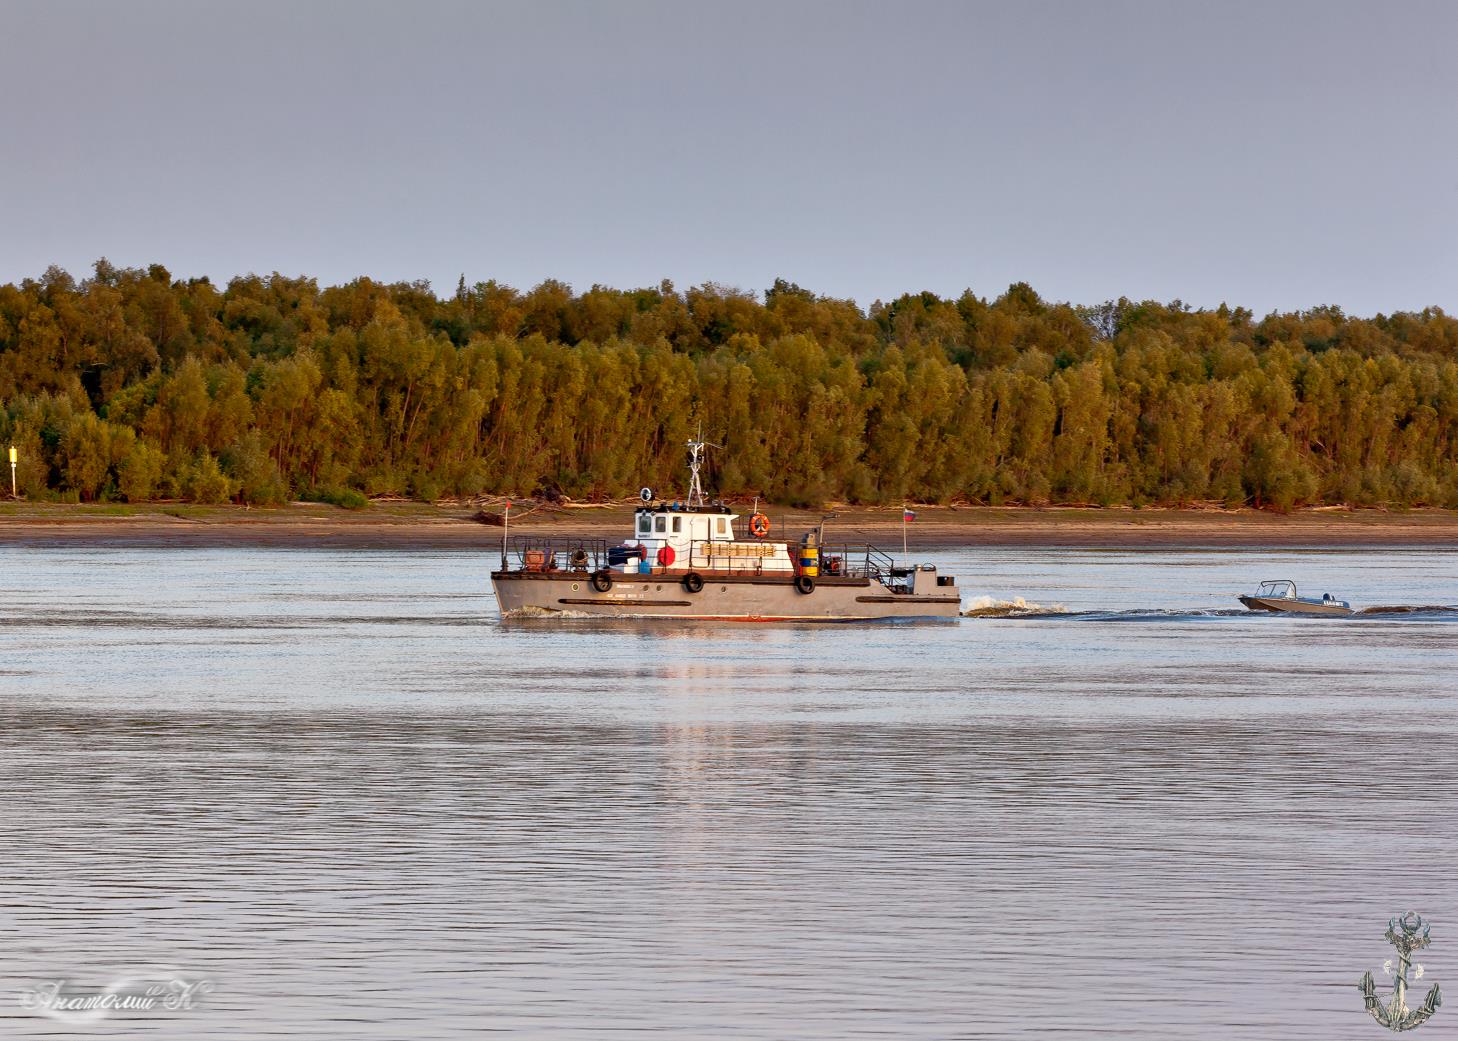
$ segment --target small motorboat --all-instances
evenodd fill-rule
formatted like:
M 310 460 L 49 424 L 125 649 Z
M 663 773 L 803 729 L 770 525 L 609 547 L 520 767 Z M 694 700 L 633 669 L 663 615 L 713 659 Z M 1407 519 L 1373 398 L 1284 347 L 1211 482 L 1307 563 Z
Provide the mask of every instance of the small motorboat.
M 1273 580 L 1261 582 L 1255 594 L 1239 595 L 1239 601 L 1250 610 L 1326 616 L 1347 616 L 1354 613 L 1349 602 L 1337 599 L 1330 594 L 1323 594 L 1322 598 L 1299 597 L 1295 583 L 1289 580 Z

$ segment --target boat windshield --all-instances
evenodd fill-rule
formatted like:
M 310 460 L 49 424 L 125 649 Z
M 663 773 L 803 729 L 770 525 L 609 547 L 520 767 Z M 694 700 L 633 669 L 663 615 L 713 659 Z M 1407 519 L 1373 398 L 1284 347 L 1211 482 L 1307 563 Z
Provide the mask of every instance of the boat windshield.
M 1262 581 L 1257 591 L 1256 595 L 1260 597 L 1274 598 L 1293 599 L 1297 598 L 1297 591 L 1294 582 L 1287 580 Z

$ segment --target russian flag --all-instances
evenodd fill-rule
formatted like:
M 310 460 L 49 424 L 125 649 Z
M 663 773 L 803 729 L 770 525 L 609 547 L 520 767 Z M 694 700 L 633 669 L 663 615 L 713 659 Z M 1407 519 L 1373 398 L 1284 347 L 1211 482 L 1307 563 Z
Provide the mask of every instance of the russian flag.
M 903 518 L 904 522 L 909 522 L 914 521 L 916 517 L 916 513 L 910 509 L 904 508 L 903 513 Z

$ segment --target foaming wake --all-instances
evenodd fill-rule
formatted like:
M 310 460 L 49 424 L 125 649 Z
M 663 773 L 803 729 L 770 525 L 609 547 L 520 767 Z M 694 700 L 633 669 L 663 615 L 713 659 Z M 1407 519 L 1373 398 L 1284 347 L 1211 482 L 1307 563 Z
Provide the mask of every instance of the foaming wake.
M 1001 600 L 991 597 L 983 596 L 972 601 L 961 611 L 962 617 L 983 618 L 1020 617 L 1068 614 L 1067 610 L 1061 603 L 1047 606 L 1030 602 L 1019 596 L 1011 600 Z
M 1101 610 L 1096 609 L 1070 610 L 1061 604 L 1045 605 L 1029 602 L 1020 597 L 1012 600 L 1000 600 L 989 597 L 982 597 L 970 603 L 962 612 L 962 617 L 979 618 L 1045 618 L 1072 621 L 1130 622 L 1159 622 L 1226 617 L 1255 617 L 1248 610 L 1241 608 L 1228 609 L 1148 608 Z
M 1168 609 L 1142 608 L 1115 610 L 1069 610 L 1060 604 L 1047 606 L 1029 602 L 1020 597 L 1010 600 L 982 597 L 969 603 L 962 612 L 962 618 L 1053 618 L 1070 621 L 1128 622 L 1163 622 L 1209 618 L 1241 618 L 1268 621 L 1273 619 L 1299 617 L 1310 621 L 1310 616 L 1285 615 L 1271 612 L 1255 612 L 1242 608 L 1196 609 Z M 1458 607 L 1441 605 L 1387 605 L 1370 607 L 1355 612 L 1354 616 L 1375 619 L 1383 617 L 1448 620 L 1458 620 Z
M 1458 617 L 1458 607 L 1441 605 L 1388 605 L 1369 607 L 1356 612 L 1356 614 L 1368 616 L 1379 615 L 1415 615 L 1445 617 Z
M 580 619 L 594 618 L 599 617 L 589 613 L 569 610 L 559 610 L 543 608 L 535 605 L 525 605 L 521 607 L 503 612 L 503 617 L 511 619 L 536 619 L 540 618 L 567 619 L 575 618 Z

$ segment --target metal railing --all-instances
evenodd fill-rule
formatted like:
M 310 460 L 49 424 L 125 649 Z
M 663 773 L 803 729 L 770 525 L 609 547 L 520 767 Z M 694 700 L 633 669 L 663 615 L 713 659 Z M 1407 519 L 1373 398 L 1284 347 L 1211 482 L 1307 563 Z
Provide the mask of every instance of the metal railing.
M 768 573 L 784 574 L 798 572 L 802 549 L 798 543 L 773 543 L 768 541 L 760 543 L 751 541 L 734 543 L 696 542 L 686 562 L 681 557 L 677 566 L 697 570 L 758 575 Z M 823 576 L 859 578 L 890 581 L 896 570 L 893 558 L 870 544 L 828 543 L 818 547 L 819 573 Z M 777 551 L 783 544 L 791 560 L 787 565 Z M 763 547 L 763 552 L 753 552 L 749 547 Z M 765 566 L 773 558 L 778 566 Z M 773 545 L 776 552 L 769 551 Z
M 894 570 L 894 562 L 890 556 L 870 544 L 826 543 L 819 546 L 819 568 L 822 575 L 886 580 Z M 799 546 L 791 546 L 792 555 L 798 552 Z
M 518 569 L 531 572 L 562 571 L 594 572 L 608 566 L 608 554 L 605 540 L 578 539 L 559 537 L 515 536 L 510 539 L 511 554 Z
M 700 541 L 693 544 L 685 566 L 689 568 L 734 574 L 760 575 L 767 572 L 787 574 L 794 570 L 779 553 L 779 544 L 769 541 L 747 540 L 731 542 Z M 775 560 L 777 566 L 766 567 L 766 562 Z
M 732 543 L 708 541 L 694 543 L 690 552 L 677 558 L 673 570 L 697 570 L 746 575 L 788 574 L 799 570 L 800 544 L 748 541 Z M 591 572 L 621 565 L 622 561 L 614 559 L 605 540 L 534 536 L 512 536 L 509 541 L 509 565 L 527 572 L 549 572 L 558 571 Z M 822 576 L 880 580 L 890 585 L 905 584 L 911 570 L 896 567 L 892 557 L 870 544 L 828 543 L 819 546 L 819 569 Z M 784 544 L 792 561 L 785 567 L 776 550 Z M 637 558 L 630 547 L 614 546 L 617 554 Z M 656 565 L 652 550 L 646 552 L 651 565 Z M 664 568 L 653 566 L 655 574 Z M 772 559 L 776 565 L 765 566 Z

